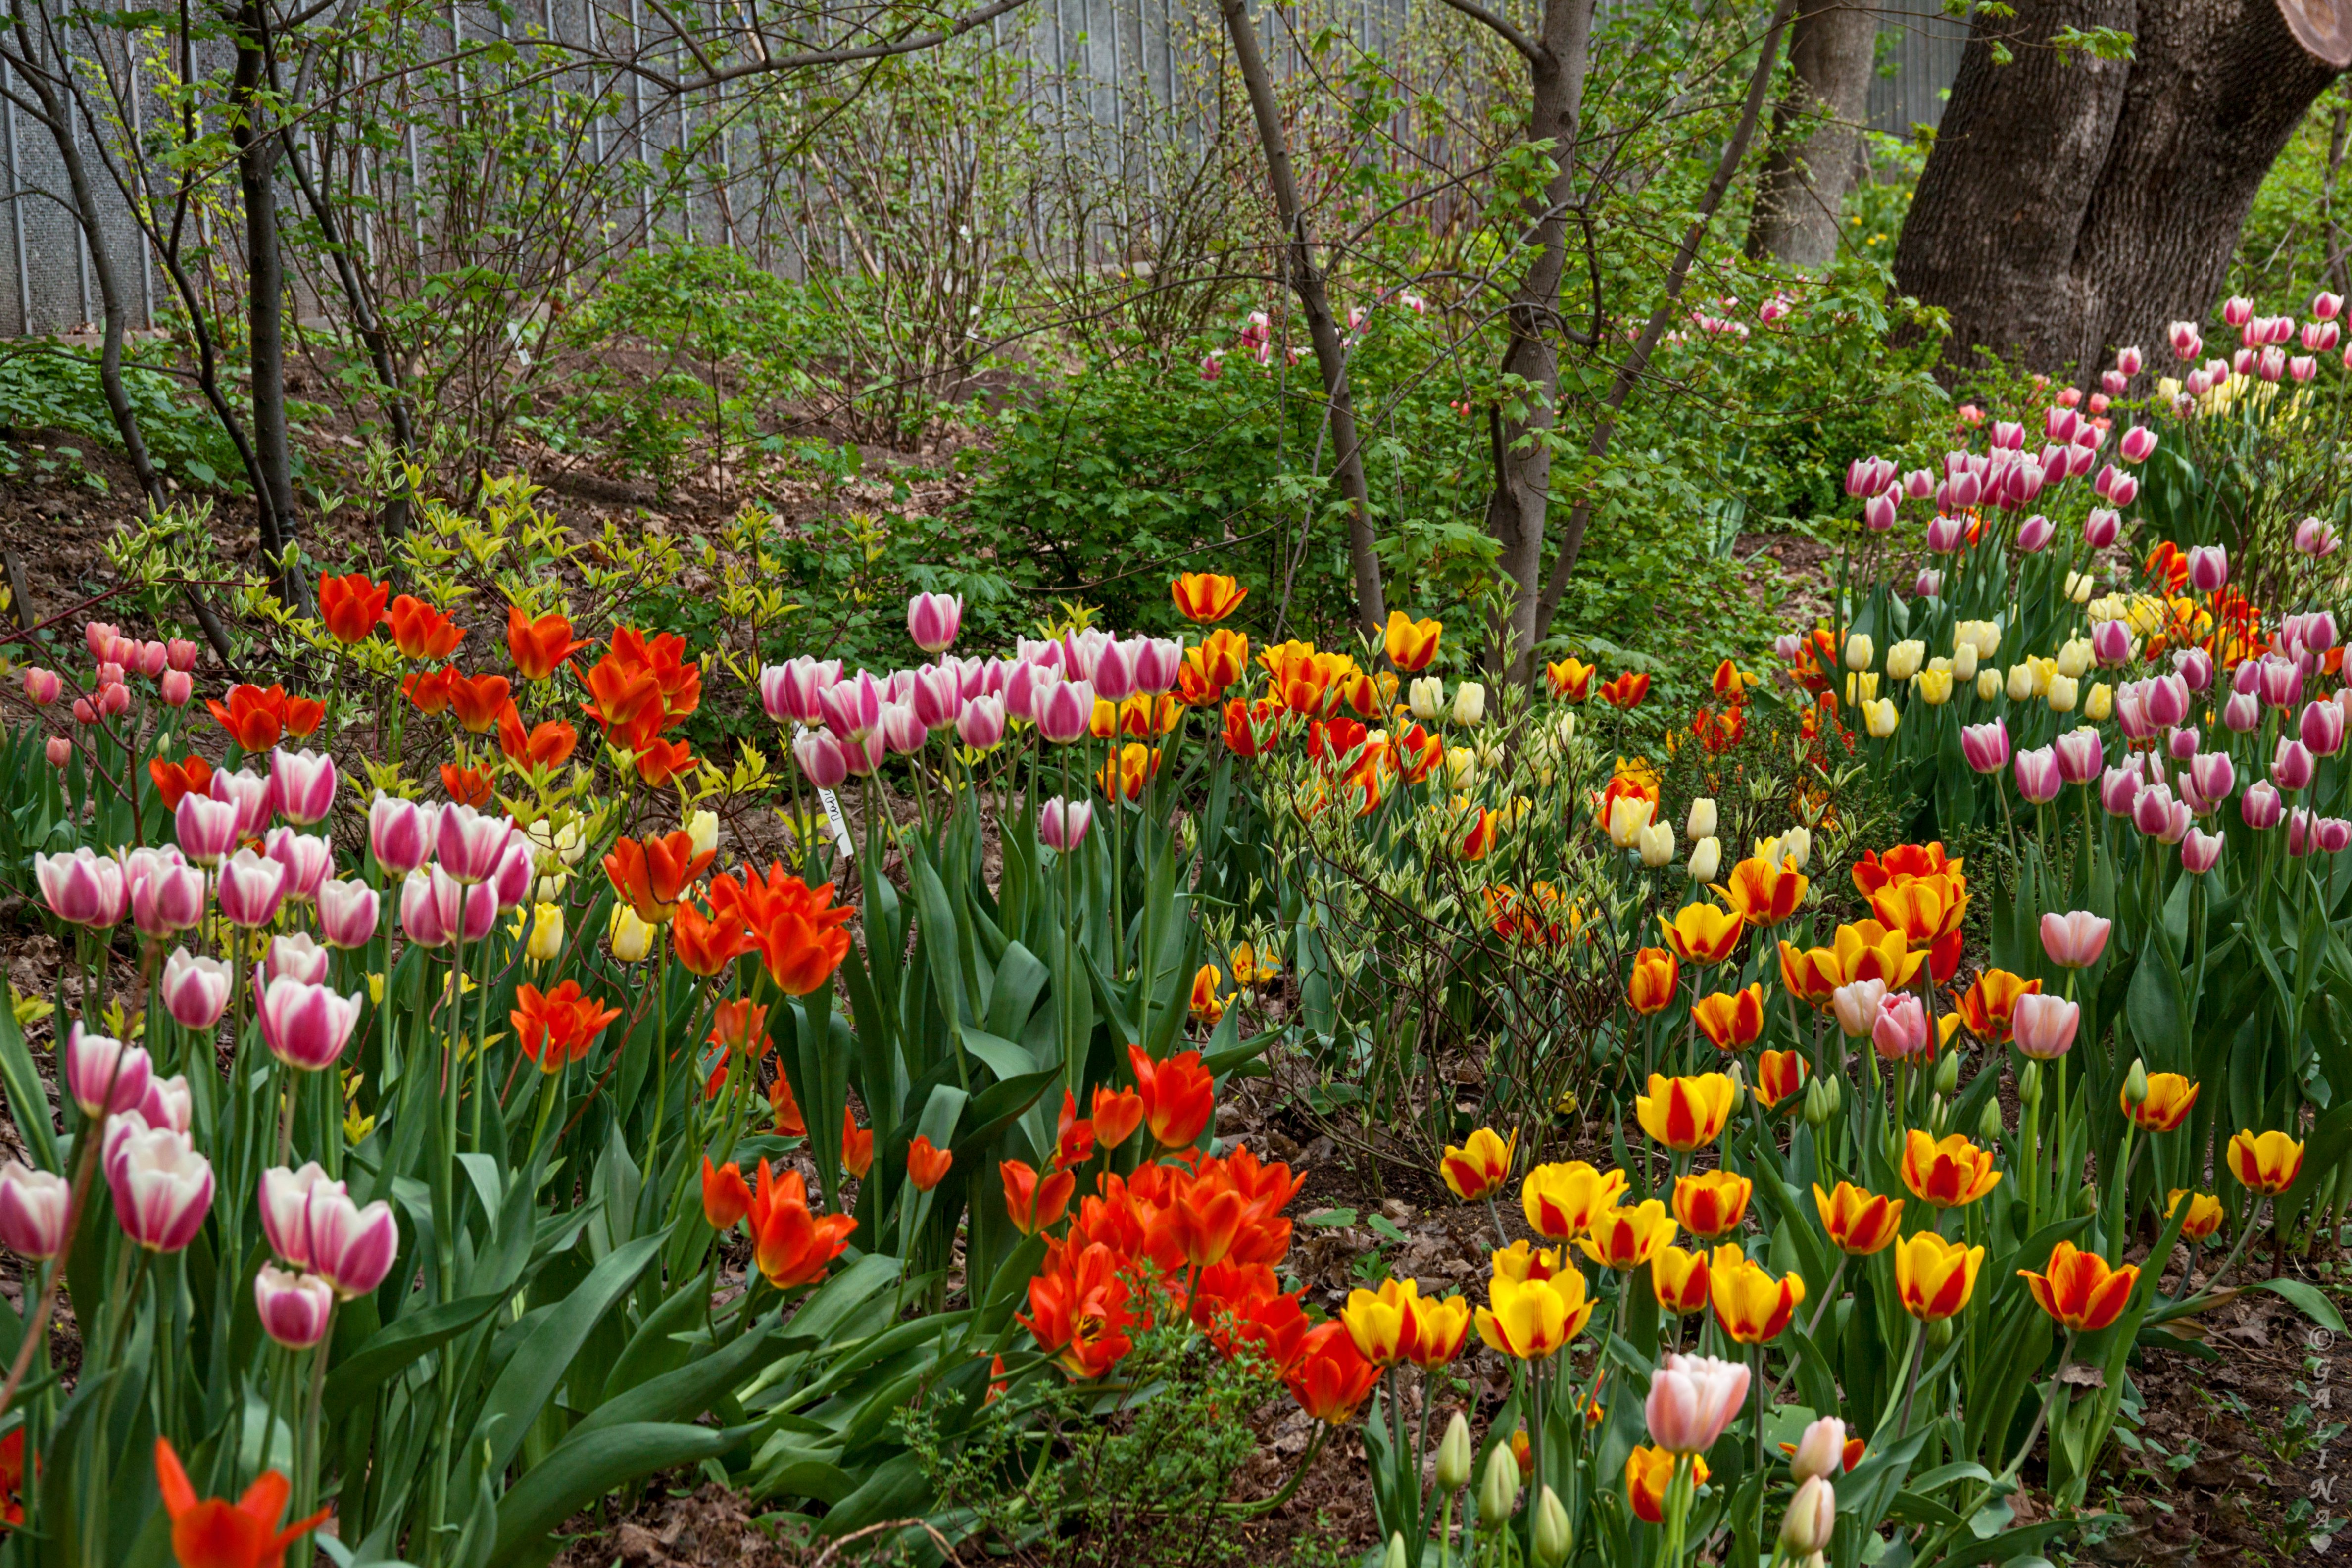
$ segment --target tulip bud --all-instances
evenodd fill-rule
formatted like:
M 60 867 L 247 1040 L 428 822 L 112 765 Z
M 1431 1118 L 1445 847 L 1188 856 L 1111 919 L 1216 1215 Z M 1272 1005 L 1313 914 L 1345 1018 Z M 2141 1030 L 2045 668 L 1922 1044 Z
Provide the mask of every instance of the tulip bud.
M 1570 1522 L 1564 1507 L 1554 1489 L 1546 1485 L 1542 1489 L 1534 1510 L 1533 1526 L 1534 1560 L 1541 1568 L 1556 1568 L 1567 1559 L 1572 1542 Z M 1401 1545 L 1401 1535 L 1396 1538 L 1396 1543 Z
M 2075 1205 L 2077 1214 L 2085 1216 L 2095 1215 L 2099 1206 L 2099 1194 L 2096 1184 L 2086 1184 L 2078 1194 Z
M 2149 1090 L 2147 1075 L 2143 1059 L 2136 1058 L 2127 1076 L 2123 1090 L 2123 1099 L 2135 1108 L 2144 1103 L 2147 1098 Z
M 1952 1318 L 1943 1318 L 1927 1324 L 1926 1337 L 1927 1348 L 1930 1353 L 1938 1352 L 1948 1346 L 1954 1337 L 1955 1331 Z
M 1479 1525 L 1483 1530 L 1498 1531 L 1505 1527 L 1516 1509 L 1520 1485 L 1518 1466 L 1507 1442 L 1498 1442 L 1491 1448 L 1478 1498 Z
M 1836 1500 L 1833 1488 L 1825 1476 L 1817 1473 L 1806 1479 L 1797 1490 L 1783 1519 L 1779 1539 L 1780 1547 L 1790 1556 L 1801 1556 L 1826 1550 L 1836 1522 Z
M 1979 1121 L 1976 1141 L 1981 1146 L 1990 1146 L 1998 1142 L 2005 1133 L 2005 1128 L 1998 1098 L 1988 1099 Z
M 2021 1106 L 2029 1109 L 2038 1106 L 2042 1097 L 2042 1076 L 2039 1061 L 2028 1060 L 2018 1082 L 2018 1091 Z
M 1957 1090 L 1959 1068 L 1959 1059 L 1957 1052 L 1948 1052 L 1943 1055 L 1937 1067 L 1933 1080 L 1935 1093 L 1948 1097 L 1953 1095 Z
M 1450 1495 L 1464 1487 L 1470 1478 L 1474 1457 L 1468 1425 L 1463 1412 L 1456 1410 L 1448 1425 L 1438 1449 L 1434 1471 L 1437 1489 L 1441 1494 Z
M 1816 1076 L 1809 1083 L 1805 1091 L 1802 1116 L 1809 1127 L 1818 1130 L 1829 1121 L 1831 1110 L 1827 1087 L 1829 1080 Z
M 1710 796 L 1700 796 L 1693 800 L 1686 817 L 1685 835 L 1694 841 L 1716 836 L 1718 825 L 1717 803 Z
M 1404 1540 L 1402 1531 L 1391 1534 L 1384 1554 L 1382 1568 L 1407 1568 L 1408 1560 Z

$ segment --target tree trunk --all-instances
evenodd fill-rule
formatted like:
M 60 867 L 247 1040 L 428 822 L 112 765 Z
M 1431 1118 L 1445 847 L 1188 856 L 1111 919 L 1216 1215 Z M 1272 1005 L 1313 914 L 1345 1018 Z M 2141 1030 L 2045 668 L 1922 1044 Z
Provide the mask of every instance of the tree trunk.
M 263 91 L 269 40 L 266 0 L 247 0 L 228 19 L 235 31 L 236 56 L 227 100 L 246 230 L 251 416 L 256 456 L 260 471 L 256 498 L 261 556 L 285 603 L 304 607 L 303 573 L 294 567 L 289 552 L 297 531 L 283 372 L 283 308 L 285 282 L 274 176 L 281 141 L 269 126 L 268 94 Z
M 2012 21 L 1979 16 L 1897 247 L 1895 276 L 1901 289 L 1950 312 L 1946 374 L 1971 370 L 1984 349 L 2035 370 L 2090 381 L 2116 347 L 2158 343 L 2171 319 L 2203 320 L 2221 285 L 2242 223 L 2263 177 L 2306 110 L 2352 59 L 2352 43 L 2334 0 L 2019 0 Z M 2104 61 L 2052 47 L 2052 34 L 2063 26 L 2121 28 L 2136 37 L 2132 61 Z M 1992 63 L 1997 39 L 2015 56 L 2010 66 Z
M 1492 414 L 1496 478 L 1486 524 L 1499 545 L 1498 565 L 1517 587 L 1507 624 L 1492 629 L 1486 664 L 1495 672 L 1525 668 L 1541 633 L 1538 622 L 1550 488 L 1554 432 L 1558 420 L 1559 292 L 1565 268 L 1568 218 L 1574 198 L 1574 175 L 1594 0 L 1548 0 L 1536 48 L 1526 56 L 1530 87 L 1528 138 L 1550 143 L 1551 179 L 1526 203 L 1524 240 L 1534 252 L 1506 308 L 1508 335 L 1497 375 L 1508 402 Z
M 24 15 L 15 17 L 19 57 L 12 62 L 37 102 L 25 105 L 50 132 L 67 176 L 73 214 L 85 240 L 91 270 L 99 289 L 102 311 L 101 390 L 135 479 L 150 501 L 160 501 L 163 492 L 121 374 L 126 310 L 108 237 L 99 221 L 95 195 L 75 127 L 79 95 L 61 49 L 38 44 Z M 60 62 L 54 77 L 48 68 L 50 60 Z
M 1790 93 L 1776 109 L 1771 133 L 1771 149 L 1759 181 L 1746 244 L 1748 257 L 1808 268 L 1824 267 L 1835 258 L 1840 235 L 1839 214 L 1858 162 L 1879 23 L 1877 7 L 1862 0 L 1809 0 L 1792 20 L 1789 52 L 1792 75 Z
M 1377 640 L 1387 616 L 1359 433 L 1348 381 L 1347 354 L 1315 255 L 1308 226 L 1291 166 L 1280 112 L 1244 0 L 1222 0 L 1223 15 L 1251 103 L 1285 241 L 1284 273 L 1305 315 L 1326 395 L 1335 458 L 1334 477 L 1348 507 L 1349 546 L 1360 625 Z

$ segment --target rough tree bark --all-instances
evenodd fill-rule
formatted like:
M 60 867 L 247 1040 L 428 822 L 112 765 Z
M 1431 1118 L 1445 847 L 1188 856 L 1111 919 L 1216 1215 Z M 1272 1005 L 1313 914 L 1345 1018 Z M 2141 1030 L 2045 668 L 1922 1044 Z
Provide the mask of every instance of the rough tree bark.
M 2039 371 L 2089 380 L 2118 346 L 2159 343 L 2168 321 L 2203 318 L 2220 289 L 2242 223 L 2263 176 L 2311 104 L 2352 60 L 2352 6 L 2342 0 L 2017 0 L 2013 19 L 1979 17 L 1897 247 L 1895 274 L 1900 289 L 1951 313 L 1946 373 L 1973 369 L 1983 348 Z M 2120 28 L 2135 37 L 2134 59 L 2106 62 L 2052 47 L 2052 35 L 2065 26 Z M 2011 65 L 1993 63 L 1997 40 L 2014 55 Z
M 236 53 L 227 97 L 246 234 L 251 419 L 256 458 L 259 470 L 256 497 L 261 557 L 283 600 L 298 609 L 308 607 L 303 572 L 296 571 L 289 554 L 297 531 L 283 367 L 285 275 L 277 205 L 276 167 L 282 143 L 268 123 L 272 117 L 266 80 L 272 36 L 267 0 L 247 0 L 224 16 L 233 33 Z
M 1528 74 L 1529 109 L 1526 135 L 1529 143 L 1549 143 L 1552 177 L 1527 198 L 1520 217 L 1528 262 L 1511 290 L 1504 315 L 1508 332 L 1497 372 L 1507 403 L 1489 411 L 1496 478 L 1486 521 L 1499 548 L 1497 564 L 1517 587 L 1507 623 L 1489 629 L 1488 668 L 1525 668 L 1540 633 L 1538 623 L 1558 412 L 1559 335 L 1590 343 L 1591 335 L 1570 332 L 1559 316 L 1559 298 L 1566 264 L 1569 219 L 1575 204 L 1574 179 L 1594 0 L 1547 0 L 1538 32 L 1531 37 L 1471 0 L 1445 2 L 1487 27 L 1522 57 Z
M 1328 401 L 1330 437 L 1335 452 L 1334 477 L 1349 510 L 1349 553 L 1356 590 L 1359 624 L 1377 639 L 1387 616 L 1359 433 L 1348 378 L 1347 353 L 1333 312 L 1292 168 L 1279 106 L 1248 15 L 1247 0 L 1221 0 L 1222 11 L 1251 103 L 1285 243 L 1283 272 L 1305 316 Z
M 1746 246 L 1748 257 L 1803 268 L 1822 268 L 1834 258 L 1839 242 L 1839 211 L 1854 175 L 1878 31 L 1878 8 L 1865 0 L 1808 0 L 1794 16 L 1790 34 L 1790 89 L 1774 111 L 1769 152 L 1757 191 Z
M 29 101 L 16 92 L 7 95 L 49 132 L 66 174 L 72 214 L 83 236 L 91 272 L 99 289 L 102 316 L 101 390 L 134 476 L 150 501 L 160 500 L 163 493 L 126 392 L 121 371 L 127 310 L 108 236 L 99 221 L 96 195 L 74 123 L 79 102 L 62 48 L 44 31 L 37 38 L 24 12 L 14 16 L 16 50 L 0 46 L 0 52 L 35 97 Z

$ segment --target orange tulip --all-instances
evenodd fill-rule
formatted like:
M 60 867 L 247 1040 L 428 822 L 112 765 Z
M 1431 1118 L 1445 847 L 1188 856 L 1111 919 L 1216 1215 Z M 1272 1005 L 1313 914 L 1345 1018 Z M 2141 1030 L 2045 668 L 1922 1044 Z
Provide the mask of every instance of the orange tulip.
M 1096 773 L 1096 782 L 1105 795 L 1129 802 L 1140 800 L 1145 788 L 1157 774 L 1160 760 L 1159 750 L 1139 743 L 1129 743 L 1120 749 L 1117 755 Z
M 1360 1353 L 1343 1324 L 1332 1321 L 1308 1331 L 1296 1361 L 1285 1373 L 1285 1381 L 1302 1410 L 1313 1420 L 1335 1424 L 1349 1420 L 1375 1385 L 1381 1370 Z
M 401 690 L 419 712 L 427 716 L 437 716 L 450 707 L 454 684 L 458 678 L 455 667 L 446 667 L 431 672 L 414 672 L 403 678 Z
M 480 770 L 444 763 L 438 770 L 446 795 L 453 803 L 480 809 L 488 806 L 494 795 L 494 785 L 489 774 Z
M 1704 1310 L 1709 1299 L 1709 1265 L 1704 1249 L 1685 1250 L 1675 1245 L 1663 1247 L 1651 1260 L 1654 1292 L 1661 1309 L 1678 1317 Z
M 2166 1215 L 2168 1220 L 2185 1199 L 2189 1205 L 2189 1213 L 2183 1221 L 2180 1235 L 2193 1241 L 2200 1242 L 2217 1232 L 2224 1217 L 2224 1211 L 2217 1196 L 2184 1189 L 2174 1189 L 2168 1194 Z
M 1903 880 L 1961 873 L 1965 862 L 1957 858 L 1948 859 L 1940 840 L 1924 846 L 1900 845 L 1881 855 L 1876 850 L 1867 851 L 1851 870 L 1856 892 L 1867 900 L 1883 889 Z
M 1000 1162 L 1000 1172 L 1009 1215 L 1015 1228 L 1025 1236 L 1034 1236 L 1061 1221 L 1076 1184 L 1074 1173 L 1060 1170 L 1040 1181 L 1038 1172 L 1023 1161 L 1006 1160 Z
M 341 577 L 321 574 L 319 584 L 318 599 L 321 621 L 331 635 L 345 645 L 354 645 L 369 637 L 374 626 L 384 618 L 384 609 L 389 591 L 388 585 L 371 582 L 363 574 L 354 573 Z
M 865 1179 L 871 1168 L 874 1150 L 874 1134 L 872 1130 L 858 1127 L 850 1110 L 845 1106 L 842 1136 L 842 1164 L 850 1175 L 861 1181 Z
M 1824 1232 L 1840 1250 L 1852 1256 L 1870 1256 L 1881 1251 L 1897 1238 L 1905 1200 L 1885 1198 L 1840 1181 L 1833 1194 L 1825 1193 L 1817 1183 L 1812 1187 Z
M 1228 749 L 1244 759 L 1255 757 L 1277 743 L 1287 721 L 1287 710 L 1275 699 L 1263 699 L 1252 705 L 1237 699 L 1224 706 L 1222 736 Z
M 953 1163 L 952 1152 L 940 1150 L 931 1143 L 928 1136 L 919 1133 L 911 1142 L 907 1157 L 908 1178 L 919 1192 L 929 1192 L 934 1189 L 948 1173 Z
M 415 661 L 446 660 L 456 649 L 466 634 L 452 619 L 410 595 L 403 595 L 394 599 L 384 618 L 391 626 L 395 644 L 403 657 Z
M 2127 1097 L 2119 1097 L 2124 1114 L 2147 1131 L 2170 1131 L 2179 1128 L 2196 1103 L 2200 1087 L 2182 1075 L 2171 1073 L 2147 1074 L 2147 1095 L 2137 1106 L 2131 1103 Z
M 554 1072 L 586 1058 L 604 1027 L 620 1015 L 618 1009 L 601 1007 L 594 997 L 584 995 L 576 981 L 567 980 L 551 992 L 543 994 L 526 982 L 517 991 L 518 1006 L 510 1011 L 509 1019 L 523 1054 L 546 1072 Z
M 787 1170 L 781 1178 L 772 1177 L 769 1161 L 761 1159 L 752 1204 L 747 1215 L 756 1265 L 770 1283 L 781 1290 L 822 1281 L 830 1262 L 844 1251 L 857 1222 L 847 1215 L 814 1215 L 807 1205 L 804 1180 L 797 1170 Z
M 165 812 L 174 811 L 182 797 L 191 793 L 202 795 L 207 794 L 214 769 L 201 754 L 193 753 L 176 763 L 159 757 L 149 761 L 148 769 Z
M 1636 1118 L 1647 1135 L 1659 1144 L 1685 1154 L 1712 1142 L 1721 1133 L 1737 1101 L 1737 1089 L 1726 1075 L 1714 1073 L 1671 1079 L 1654 1073 L 1648 1078 L 1648 1093 L 1636 1097 Z
M 1401 610 L 1391 610 L 1384 631 L 1384 647 L 1391 663 L 1400 671 L 1414 674 L 1425 668 L 1437 655 L 1443 629 L 1441 623 L 1433 618 L 1415 621 Z
M 1197 624 L 1211 625 L 1229 617 L 1240 605 L 1250 592 L 1231 576 L 1202 573 L 1180 574 L 1171 584 L 1171 598 L 1181 615 Z
M 1754 1189 L 1750 1180 L 1729 1171 L 1719 1169 L 1703 1173 L 1679 1177 L 1673 1191 L 1673 1211 L 1679 1222 L 1697 1238 L 1709 1241 L 1739 1228 Z
M 1736 1051 L 1754 1043 L 1760 1036 L 1764 1024 L 1761 984 L 1753 984 L 1738 992 L 1706 995 L 1691 1007 L 1692 1016 L 1701 1033 L 1720 1050 Z
M 656 736 L 645 739 L 641 744 L 629 748 L 634 756 L 635 768 L 641 782 L 652 788 L 665 788 L 693 768 L 695 761 L 690 742 L 680 740 L 671 740 Z
M 1190 1147 L 1198 1141 L 1213 1110 L 1213 1077 L 1202 1066 L 1199 1051 L 1185 1051 L 1155 1063 L 1139 1046 L 1129 1045 L 1129 1056 L 1144 1109 L 1146 1123 L 1155 1142 L 1163 1150 Z
M 680 903 L 670 928 L 674 952 L 681 965 L 692 973 L 708 978 L 717 976 L 747 948 L 749 938 L 745 931 L 705 915 L 691 903 Z
M 1681 908 L 1670 921 L 1662 914 L 1659 918 L 1668 947 L 1682 960 L 1706 966 L 1725 961 L 1736 950 L 1744 926 L 1741 917 L 1711 904 L 1695 903 Z
M 1587 699 L 1596 671 L 1595 667 L 1581 662 L 1571 656 L 1557 662 L 1546 664 L 1546 674 L 1551 696 L 1572 702 L 1581 702 Z
M 2063 1239 L 2054 1246 L 2044 1273 L 2018 1269 L 2036 1301 L 2053 1319 L 2078 1332 L 2097 1332 L 2116 1321 L 2128 1303 L 2139 1272 L 2136 1265 L 2111 1269 L 2101 1255 L 2078 1250 L 2073 1242 Z
M 713 1011 L 713 1024 L 706 1042 L 719 1048 L 719 1055 L 705 1083 L 706 1098 L 716 1099 L 723 1087 L 731 1058 L 740 1057 L 751 1065 L 751 1075 L 756 1082 L 757 1063 L 770 1052 L 772 1044 L 764 1028 L 768 1008 L 745 998 L 718 1003 Z
M 1216 964 L 1202 964 L 1196 972 L 1190 994 L 1190 1013 L 1195 1020 L 1213 1026 L 1222 1019 L 1227 1004 L 1218 995 L 1223 975 Z
M 1828 1007 L 1835 991 L 1847 983 L 1836 952 L 1826 948 L 1799 949 L 1784 939 L 1779 942 L 1780 971 L 1784 991 L 1796 1000 L 1817 1008 Z
M 1663 1011 L 1675 998 L 1680 966 L 1674 953 L 1664 949 L 1645 947 L 1637 952 L 1628 986 L 1628 1005 L 1637 1013 L 1647 1016 Z
M 287 731 L 286 698 L 282 686 L 273 686 L 266 689 L 243 682 L 229 689 L 226 706 L 219 700 L 206 700 L 207 710 L 238 748 L 248 752 L 264 752 L 275 747 Z
M 1973 1035 L 1987 1044 L 1998 1044 L 2011 1038 L 2014 1009 L 2019 996 L 2039 994 L 2042 987 L 2040 979 L 2028 980 L 2000 969 L 1989 969 L 1981 972 L 1970 988 L 1955 999 L 1956 1013 Z
M 572 655 L 592 644 L 572 637 L 569 618 L 557 612 L 532 619 L 525 616 L 519 605 L 509 604 L 508 618 L 508 639 L 509 654 L 520 673 L 531 681 L 545 680 Z
M 1098 1143 L 1107 1150 L 1115 1150 L 1124 1145 L 1143 1122 L 1144 1108 L 1141 1097 L 1133 1090 L 1116 1090 L 1099 1085 L 1093 1091 L 1091 1111 Z
M 1747 924 L 1761 928 L 1776 925 L 1792 916 L 1809 889 L 1809 879 L 1800 872 L 1756 857 L 1740 861 L 1735 866 L 1727 882 L 1713 889 Z
M 184 1468 L 167 1437 L 155 1440 L 154 1462 L 160 1496 L 171 1521 L 171 1548 L 181 1568 L 282 1568 L 285 1548 L 328 1519 L 333 1510 L 328 1507 L 283 1529 L 278 1528 L 291 1489 L 287 1477 L 273 1468 L 266 1471 L 244 1492 L 235 1506 L 221 1499 L 198 1500 Z
M 2232 1174 L 2244 1185 L 2257 1194 L 2276 1195 L 2294 1185 L 2305 1158 L 2305 1144 L 2289 1137 L 2284 1131 L 2273 1130 L 2256 1134 L 2248 1129 L 2232 1136 L 2226 1151 L 2226 1161 Z
M 1787 1328 L 1806 1294 L 1803 1279 L 1792 1272 L 1776 1280 L 1761 1266 L 1747 1258 L 1738 1245 L 1727 1243 L 1716 1248 L 1709 1260 L 1710 1300 L 1719 1325 L 1735 1342 L 1755 1345 L 1769 1342 Z
M 780 1073 L 768 1089 L 774 1133 L 780 1137 L 806 1138 L 805 1123 L 787 1077 Z
M 1990 1193 L 2002 1177 L 1993 1167 L 1991 1152 L 1979 1149 L 1963 1135 L 1953 1132 L 1939 1142 L 1922 1130 L 1909 1130 L 1900 1167 L 1905 1182 L 1914 1194 L 1940 1209 L 1968 1205 Z
M 469 678 L 459 674 L 453 679 L 449 688 L 451 710 L 463 728 L 473 733 L 485 733 L 497 724 L 501 711 L 509 702 L 509 683 L 504 676 L 486 675 Z
M 1648 695 L 1651 680 L 1649 674 L 1626 671 L 1601 686 L 1600 694 L 1605 701 L 1621 710 L 1629 710 L 1641 703 Z
M 569 723 L 555 720 L 538 723 L 526 734 L 514 702 L 508 700 L 497 718 L 499 750 L 519 768 L 559 768 L 572 756 L 577 742 L 577 731 Z
M 752 1203 L 752 1192 L 737 1163 L 730 1162 L 722 1166 L 715 1166 L 707 1153 L 702 1162 L 702 1198 L 707 1220 L 715 1230 L 724 1232 L 748 1215 Z
M 1132 1346 L 1125 1330 L 1134 1320 L 1127 1305 L 1130 1291 L 1123 1272 L 1127 1261 L 1098 1242 L 1083 1247 L 1050 1249 L 1046 1268 L 1030 1282 L 1030 1313 L 1016 1316 L 1035 1336 L 1042 1350 L 1054 1356 L 1072 1377 L 1091 1381 L 1106 1375 Z
M 1958 930 L 1969 899 L 1964 885 L 1948 873 L 1931 877 L 1908 879 L 1885 886 L 1868 897 L 1876 919 L 1890 931 L 1900 932 L 1911 946 L 1927 946 Z
M 631 906 L 639 918 L 650 923 L 663 923 L 673 918 L 687 889 L 703 875 L 716 858 L 713 851 L 696 852 L 691 834 L 681 828 L 664 837 L 635 840 L 619 837 L 602 862 L 618 896 Z
M 742 919 L 770 975 L 785 994 L 808 995 L 829 980 L 849 951 L 850 936 L 844 928 L 856 913 L 853 908 L 831 904 L 832 883 L 811 889 L 803 879 L 786 875 L 781 863 L 772 863 L 764 883 L 746 867 L 740 883 L 730 874 L 713 879 L 710 900 L 715 918 Z

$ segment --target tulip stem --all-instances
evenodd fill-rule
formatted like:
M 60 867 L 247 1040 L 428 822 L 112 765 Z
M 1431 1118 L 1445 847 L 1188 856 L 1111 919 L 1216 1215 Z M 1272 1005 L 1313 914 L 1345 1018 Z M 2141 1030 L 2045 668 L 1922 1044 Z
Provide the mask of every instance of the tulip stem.
M 1906 1433 L 1924 1361 L 1925 1344 L 1925 1320 L 1915 1320 L 1911 1362 L 1901 1412 L 1895 1431 L 1898 1438 Z

